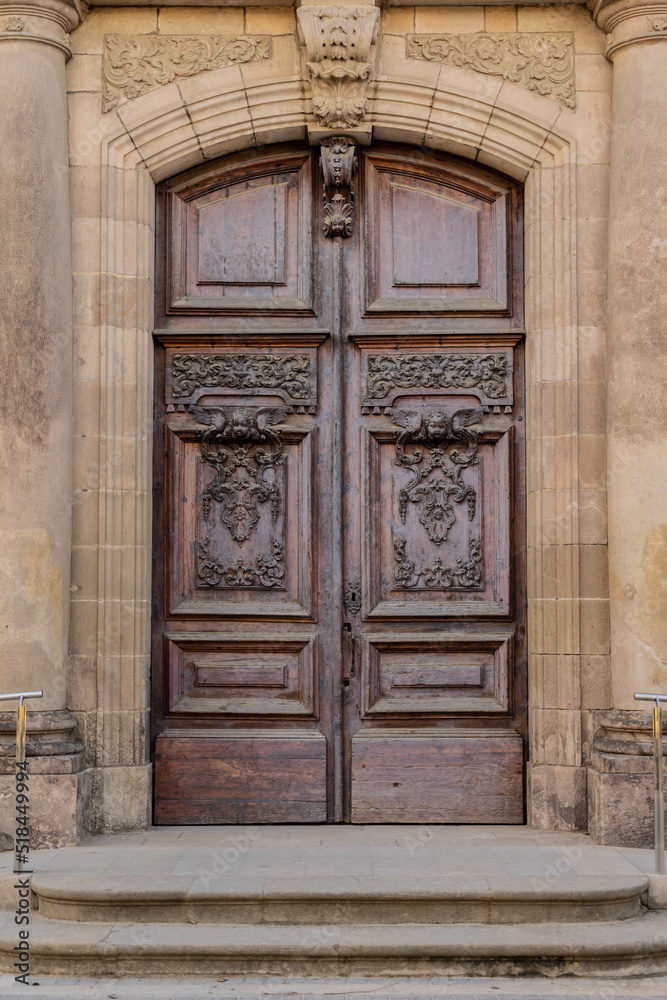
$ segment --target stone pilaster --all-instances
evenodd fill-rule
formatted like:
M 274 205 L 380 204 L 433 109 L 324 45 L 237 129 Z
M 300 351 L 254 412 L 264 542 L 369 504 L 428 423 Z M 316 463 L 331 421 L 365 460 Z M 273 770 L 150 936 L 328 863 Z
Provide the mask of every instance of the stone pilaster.
M 0 208 L 3 230 L 0 246 L 0 391 L 0 673 L 3 690 L 44 689 L 38 712 L 29 711 L 35 773 L 47 777 L 49 806 L 38 804 L 38 781 L 33 790 L 35 814 L 40 810 L 38 843 L 63 843 L 76 841 L 84 818 L 86 777 L 81 772 L 81 758 L 71 737 L 73 721 L 66 711 L 71 532 L 72 452 L 71 411 L 72 391 L 72 312 L 68 149 L 65 65 L 69 55 L 69 32 L 80 22 L 77 7 L 65 0 L 0 0 L 0 146 L 2 153 Z M 0 731 L 12 733 L 13 715 L 2 712 Z M 7 794 L 11 776 L 0 776 L 0 797 Z M 9 750 L 0 739 L 0 763 Z
M 604 842 L 629 843 L 631 838 L 613 818 L 621 810 L 633 815 L 634 828 L 645 830 L 643 841 L 649 839 L 651 806 L 649 763 L 636 749 L 638 728 L 634 691 L 667 691 L 667 410 L 664 385 L 667 366 L 667 282 L 667 186 L 664 181 L 667 158 L 667 3 L 633 0 L 598 0 L 593 9 L 598 23 L 607 34 L 607 56 L 613 63 L 612 137 L 610 171 L 607 341 L 608 375 L 608 497 L 613 729 L 632 734 L 611 753 L 595 753 L 589 783 L 591 798 L 591 827 Z M 633 785 L 632 797 L 620 795 L 621 787 Z M 627 713 L 625 726 L 619 713 Z

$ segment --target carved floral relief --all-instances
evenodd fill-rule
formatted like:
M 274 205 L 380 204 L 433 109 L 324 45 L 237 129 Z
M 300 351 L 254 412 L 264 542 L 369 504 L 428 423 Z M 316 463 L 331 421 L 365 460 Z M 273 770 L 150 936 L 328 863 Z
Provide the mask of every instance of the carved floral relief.
M 486 75 L 499 76 L 552 99 L 566 107 L 573 108 L 575 104 L 574 57 L 573 37 L 571 33 L 475 33 L 471 34 L 411 34 L 406 37 L 406 54 L 408 58 L 440 62 L 460 67 L 468 67 Z
M 237 389 L 252 392 L 258 390 L 283 390 L 289 398 L 299 402 L 310 401 L 314 394 L 310 357 L 305 355 L 235 354 L 220 353 L 216 354 L 175 354 L 170 365 L 173 398 L 178 399 L 190 397 L 199 387 Z
M 371 355 L 368 359 L 366 399 L 371 400 L 381 400 L 386 398 L 393 389 L 443 389 L 447 388 L 466 389 L 479 388 L 491 399 L 505 399 L 507 395 L 507 355 L 503 353 L 492 354 Z
M 267 35 L 206 36 L 186 35 L 128 35 L 112 34 L 105 36 L 103 72 L 103 112 L 109 112 L 118 105 L 122 98 L 135 98 L 159 86 L 209 70 L 271 57 L 271 38 Z

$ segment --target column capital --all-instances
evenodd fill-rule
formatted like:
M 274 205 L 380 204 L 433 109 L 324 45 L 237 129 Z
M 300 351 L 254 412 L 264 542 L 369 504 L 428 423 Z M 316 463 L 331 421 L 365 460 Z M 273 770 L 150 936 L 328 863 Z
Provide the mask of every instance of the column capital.
M 69 35 L 81 22 L 81 7 L 80 0 L 0 0 L 0 42 L 7 41 L 14 42 L 23 40 L 47 44 L 62 50 L 68 60 L 71 55 L 69 44 Z
M 667 41 L 667 0 L 588 0 L 588 4 L 599 27 L 607 33 L 607 57 L 613 60 L 613 55 L 618 49 L 628 45 L 643 42 L 654 43 L 660 41 Z

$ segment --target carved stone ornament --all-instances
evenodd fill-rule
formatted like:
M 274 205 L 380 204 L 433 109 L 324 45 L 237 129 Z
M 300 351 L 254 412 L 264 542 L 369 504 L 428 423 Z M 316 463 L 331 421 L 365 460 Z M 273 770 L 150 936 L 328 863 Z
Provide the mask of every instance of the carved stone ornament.
M 667 32 L 667 14 L 662 14 L 661 16 L 655 17 L 650 19 L 652 30 L 660 32 Z
M 306 52 L 306 65 L 309 71 L 313 94 L 313 111 L 322 126 L 333 129 L 357 126 L 367 110 L 366 92 L 374 70 L 369 57 L 379 18 L 379 9 L 369 5 L 355 6 L 302 6 L 297 11 L 300 30 Z
M 476 433 L 469 429 L 469 425 L 477 423 L 483 418 L 483 408 L 461 409 L 450 415 L 439 409 L 421 413 L 393 408 L 389 411 L 394 422 L 404 429 L 397 433 L 395 465 L 409 470 L 413 476 L 410 482 L 399 490 L 399 507 L 401 522 L 405 524 L 408 502 L 417 505 L 420 521 L 432 542 L 439 547 L 447 538 L 448 532 L 457 519 L 451 502 L 466 503 L 469 521 L 474 520 L 477 498 L 475 488 L 463 480 L 462 473 L 468 466 L 477 464 L 478 437 Z M 406 450 L 406 445 L 417 443 L 424 445 Z
M 569 33 L 478 33 L 474 34 L 411 34 L 406 37 L 406 53 L 408 58 L 440 62 L 460 67 L 468 67 L 484 74 L 498 76 L 548 97 L 569 108 L 575 107 L 574 54 L 573 35 Z
M 314 393 L 311 382 L 311 358 L 306 355 L 231 354 L 175 354 L 171 362 L 172 396 L 177 399 L 190 397 L 198 387 L 237 389 L 253 392 L 257 390 L 282 390 L 288 397 L 296 402 L 309 401 Z
M 24 30 L 26 26 L 25 20 L 21 17 L 17 15 L 11 15 L 5 18 L 5 30 L 9 32 L 20 32 Z
M 282 434 L 273 427 L 284 420 L 288 412 L 288 407 L 239 407 L 232 409 L 193 406 L 193 411 L 198 421 L 211 427 L 201 435 L 201 461 L 215 469 L 215 477 L 204 489 L 202 499 L 204 521 L 209 519 L 211 500 L 222 505 L 221 518 L 235 541 L 241 544 L 248 538 L 260 518 L 259 506 L 270 501 L 272 525 L 276 523 L 281 498 L 276 484 L 267 480 L 267 472 L 284 463 Z
M 325 237 L 348 237 L 352 235 L 354 208 L 353 176 L 356 166 L 355 145 L 345 137 L 334 137 L 323 141 L 321 148 L 321 160 L 323 175 L 324 220 L 323 231 Z
M 103 72 L 103 112 L 109 112 L 118 105 L 122 97 L 135 98 L 159 86 L 209 70 L 260 59 L 269 59 L 271 55 L 271 37 L 267 35 L 198 36 L 194 35 L 128 35 L 112 34 L 105 36 Z
M 387 397 L 394 388 L 443 389 L 447 388 L 466 389 L 480 388 L 491 399 L 503 399 L 507 397 L 507 354 L 429 354 L 425 355 L 371 355 L 368 359 L 366 396 L 368 400 L 381 400 Z

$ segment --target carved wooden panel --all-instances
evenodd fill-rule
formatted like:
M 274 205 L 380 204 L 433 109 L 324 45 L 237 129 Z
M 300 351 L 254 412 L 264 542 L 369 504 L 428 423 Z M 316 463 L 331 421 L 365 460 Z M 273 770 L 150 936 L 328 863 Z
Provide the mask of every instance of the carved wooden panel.
M 441 172 L 435 173 L 431 167 L 414 159 L 410 162 L 394 161 L 371 151 L 365 157 L 366 236 L 365 247 L 367 284 L 365 309 L 369 312 L 436 312 L 505 313 L 510 308 L 508 199 L 507 191 Z
M 461 713 L 506 713 L 510 706 L 509 682 L 512 664 L 513 630 L 506 627 L 502 630 L 467 632 L 409 633 L 365 634 L 362 666 L 366 716 L 410 716 Z
M 372 729 L 358 732 L 352 740 L 352 823 L 388 822 L 423 823 L 523 823 L 523 747 L 520 735 L 509 730 L 473 730 L 427 729 L 420 730 Z
M 209 714 L 220 716 L 256 716 L 260 715 L 316 717 L 315 636 L 307 633 L 266 633 L 256 637 L 243 632 L 235 633 L 179 633 L 167 633 L 169 672 L 169 711 L 173 713 Z
M 168 291 L 168 312 L 186 312 L 190 311 L 239 313 L 312 310 L 312 167 L 310 154 L 290 155 L 278 164 L 260 162 L 181 185 L 175 185 L 169 192 L 170 264 Z
M 155 818 L 156 823 L 201 824 L 239 823 L 320 822 L 326 821 L 326 741 L 323 735 L 312 731 L 284 730 L 265 731 L 247 730 L 180 729 L 164 731 L 156 741 Z
M 507 615 L 511 612 L 510 591 L 510 420 L 485 414 L 482 408 L 451 403 L 414 409 L 392 407 L 382 423 L 365 424 L 363 440 L 366 550 L 363 569 L 364 589 L 368 602 L 365 612 L 370 617 L 415 617 L 462 618 Z
M 234 405 L 196 406 L 192 415 L 173 414 L 167 430 L 170 465 L 172 540 L 169 569 L 171 613 L 186 616 L 275 615 L 307 618 L 311 613 L 313 437 L 316 431 L 306 426 L 277 427 L 287 419 L 286 407 L 241 407 Z

